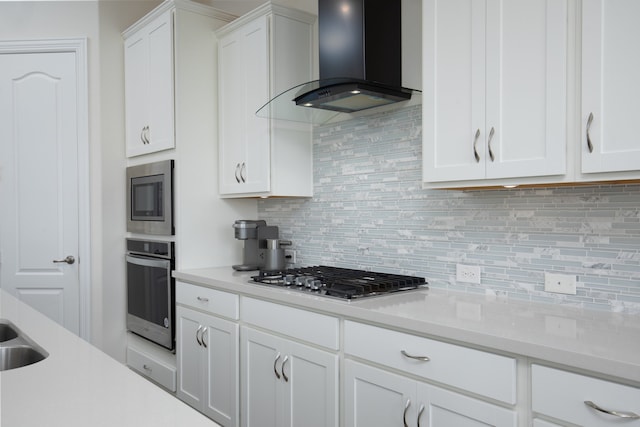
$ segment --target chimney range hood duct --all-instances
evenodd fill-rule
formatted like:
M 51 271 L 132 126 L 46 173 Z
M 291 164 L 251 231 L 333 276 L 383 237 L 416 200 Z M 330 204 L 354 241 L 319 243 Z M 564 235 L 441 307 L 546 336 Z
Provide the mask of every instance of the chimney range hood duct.
M 320 79 L 294 87 L 276 96 L 257 112 L 257 116 L 304 122 L 323 123 L 340 113 L 352 113 L 411 99 L 412 94 L 420 91 L 402 87 L 401 0 L 319 0 L 318 18 L 319 32 L 319 71 Z

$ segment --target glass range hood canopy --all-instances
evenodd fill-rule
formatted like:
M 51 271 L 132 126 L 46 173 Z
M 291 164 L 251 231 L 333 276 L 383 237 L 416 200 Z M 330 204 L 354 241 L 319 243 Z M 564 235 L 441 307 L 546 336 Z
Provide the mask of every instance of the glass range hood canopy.
M 258 110 L 255 114 L 260 117 L 306 123 L 321 124 L 331 121 L 338 121 L 382 111 L 385 106 L 394 105 L 397 109 L 410 104 L 421 103 L 421 91 L 407 88 L 398 88 L 374 82 L 350 78 L 332 78 L 313 81 L 296 86 L 276 96 Z

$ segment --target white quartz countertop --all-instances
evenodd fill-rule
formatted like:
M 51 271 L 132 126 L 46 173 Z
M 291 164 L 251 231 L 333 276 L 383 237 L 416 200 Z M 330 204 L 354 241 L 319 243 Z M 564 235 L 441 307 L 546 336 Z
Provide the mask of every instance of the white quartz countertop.
M 437 289 L 428 289 L 348 302 L 280 288 L 250 283 L 250 276 L 257 272 L 237 272 L 229 267 L 175 271 L 174 276 L 179 280 L 240 294 L 269 300 L 355 320 L 376 324 L 411 333 L 491 350 L 530 358 L 535 361 L 550 362 L 619 378 L 624 381 L 640 384 L 640 316 L 588 310 L 565 306 L 512 300 Z
M 19 368 L 0 372 L 0 425 L 4 427 L 85 427 L 213 427 L 218 425 L 157 386 L 148 381 L 104 353 L 16 299 L 4 291 L 0 291 L 0 318 L 9 320 L 50 354 L 47 358 L 34 364 Z

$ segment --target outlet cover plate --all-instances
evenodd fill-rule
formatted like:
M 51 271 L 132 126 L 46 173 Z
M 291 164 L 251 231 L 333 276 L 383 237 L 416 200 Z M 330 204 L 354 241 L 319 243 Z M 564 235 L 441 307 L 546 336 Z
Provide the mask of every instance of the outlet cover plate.
M 456 264 L 456 280 L 460 282 L 479 284 L 481 283 L 480 279 L 481 273 L 479 266 L 466 265 L 462 264 Z
M 550 273 L 545 273 L 545 292 L 558 293 L 572 295 L 576 295 L 577 291 L 576 286 L 576 275 L 570 275 Z

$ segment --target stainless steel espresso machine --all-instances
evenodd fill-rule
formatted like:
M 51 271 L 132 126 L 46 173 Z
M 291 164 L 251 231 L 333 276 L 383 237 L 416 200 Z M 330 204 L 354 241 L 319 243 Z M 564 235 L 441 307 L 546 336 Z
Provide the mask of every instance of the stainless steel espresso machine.
M 244 241 L 243 258 L 243 264 L 237 265 L 232 265 L 233 269 L 240 271 L 247 271 L 263 269 L 267 261 L 267 257 L 268 241 L 278 240 L 279 231 L 277 226 L 268 226 L 264 220 L 236 220 L 233 226 L 235 233 L 235 238 Z

